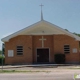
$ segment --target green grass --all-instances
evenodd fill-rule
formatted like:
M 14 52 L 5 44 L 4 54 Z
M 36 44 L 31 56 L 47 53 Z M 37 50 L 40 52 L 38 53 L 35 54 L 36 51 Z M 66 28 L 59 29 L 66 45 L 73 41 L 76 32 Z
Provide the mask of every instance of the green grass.
M 30 73 L 35 72 L 47 72 L 47 73 L 51 71 L 37 71 L 25 70 L 21 71 L 23 70 L 0 70 L 0 73 L 23 73 L 32 72 Z
M 6 58 L 4 56 L 0 55 L 0 58 L 3 58 L 1 57 Z

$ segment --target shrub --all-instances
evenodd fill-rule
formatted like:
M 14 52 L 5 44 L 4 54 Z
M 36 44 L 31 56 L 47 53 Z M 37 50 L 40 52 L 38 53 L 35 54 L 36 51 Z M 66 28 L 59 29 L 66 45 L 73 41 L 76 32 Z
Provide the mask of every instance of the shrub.
M 64 64 L 65 62 L 65 54 L 57 53 L 59 54 L 55 54 L 55 63 L 60 64 Z
M 3 58 L 3 63 L 4 65 L 5 57 L 3 56 L 4 57 L 0 56 L 0 65 L 2 65 L 2 60 Z

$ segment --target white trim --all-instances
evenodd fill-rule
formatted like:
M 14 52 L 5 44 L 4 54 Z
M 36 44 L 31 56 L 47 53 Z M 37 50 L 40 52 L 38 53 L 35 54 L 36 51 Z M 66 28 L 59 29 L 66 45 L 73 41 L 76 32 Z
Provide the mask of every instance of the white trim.
M 44 22 L 49 24 L 49 25 L 53 26 L 63 32 L 67 35 L 72 37 L 75 38 L 75 39 L 80 41 L 80 37 L 68 31 L 67 31 L 60 27 L 47 21 L 44 21 Z
M 79 37 L 76 35 L 61 28 L 47 21 L 44 20 L 40 21 L 36 23 L 25 28 L 10 35 L 6 37 L 1 39 L 1 41 L 6 42 L 10 41 L 8 40 L 19 35 L 25 35 L 24 32 L 26 32 L 26 35 L 32 35 L 30 34 L 35 35 L 37 34 L 34 33 L 27 33 L 31 31 L 32 32 L 34 28 L 35 29 L 41 27 L 43 27 L 41 28 L 45 27 L 45 29 L 49 28 L 50 30 L 54 30 L 54 29 L 58 31 L 59 32 L 55 33 L 57 34 L 57 33 L 60 34 L 64 34 L 69 36 L 75 38 L 75 39 L 80 41 L 80 37 Z M 50 34 L 55 34 L 54 32 L 50 32 L 52 33 L 49 33 Z M 42 33 L 40 34 L 46 34 L 44 35 L 48 34 L 48 33 Z M 43 24 L 49 25 L 47 26 L 43 26 L 45 25 Z M 39 27 L 39 25 L 40 25 L 40 26 Z M 39 36 L 39 33 L 38 34 Z
M 49 49 L 49 63 L 50 61 L 50 48 L 48 47 L 43 47 L 45 48 L 39 47 L 37 48 L 36 49 L 36 63 L 37 61 L 37 49 Z
M 38 21 L 38 22 L 31 25 L 27 27 L 16 32 L 12 34 L 1 39 L 1 41 L 6 42 L 8 42 L 10 38 L 16 37 L 18 35 L 22 35 L 20 33 L 25 31 L 27 28 L 27 32 L 28 31 L 33 28 L 33 25 L 35 28 L 36 25 L 41 23 L 43 21 Z

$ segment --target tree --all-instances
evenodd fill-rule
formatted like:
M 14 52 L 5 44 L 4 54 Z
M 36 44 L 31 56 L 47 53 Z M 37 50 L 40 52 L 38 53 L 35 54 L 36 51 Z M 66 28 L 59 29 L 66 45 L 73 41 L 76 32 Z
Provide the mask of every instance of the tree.
M 80 34 L 74 32 L 73 34 L 74 34 L 80 37 Z M 69 32 L 69 30 L 65 29 L 65 30 Z
M 80 37 L 80 34 L 74 32 L 73 34 L 74 34 Z
M 65 29 L 65 30 L 69 32 L 69 30 Z
M 2 53 L 1 49 L 0 51 L 0 55 Z

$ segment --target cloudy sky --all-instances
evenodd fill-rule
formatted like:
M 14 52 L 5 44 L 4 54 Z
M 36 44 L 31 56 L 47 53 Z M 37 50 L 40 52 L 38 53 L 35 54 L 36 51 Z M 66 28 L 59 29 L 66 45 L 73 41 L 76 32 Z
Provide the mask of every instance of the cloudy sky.
M 0 0 L 0 50 L 1 48 L 1 43 L 2 45 L 1 38 L 2 38 L 8 35 L 24 28 L 30 25 L 39 21 L 40 19 L 40 9 L 41 9 L 39 5 L 42 3 L 44 5 L 43 10 L 44 20 L 48 21 L 56 25 L 57 25 L 62 28 L 67 29 L 71 32 L 73 32 L 80 33 L 80 0 Z

